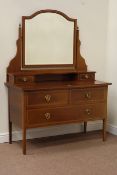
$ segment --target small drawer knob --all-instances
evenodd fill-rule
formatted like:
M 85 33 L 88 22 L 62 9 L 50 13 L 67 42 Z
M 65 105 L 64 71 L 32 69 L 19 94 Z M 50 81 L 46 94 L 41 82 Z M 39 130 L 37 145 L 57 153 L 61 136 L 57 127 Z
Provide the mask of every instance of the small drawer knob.
M 45 99 L 47 103 L 49 103 L 51 99 L 51 95 L 47 95 L 49 94 L 45 95 Z
M 50 113 L 45 113 L 46 120 L 49 120 L 51 117 Z
M 89 77 L 89 75 L 87 74 L 85 74 L 85 78 L 88 79 Z
M 27 77 L 23 77 L 22 81 L 23 80 L 25 82 L 27 82 L 28 78 L 27 80 Z

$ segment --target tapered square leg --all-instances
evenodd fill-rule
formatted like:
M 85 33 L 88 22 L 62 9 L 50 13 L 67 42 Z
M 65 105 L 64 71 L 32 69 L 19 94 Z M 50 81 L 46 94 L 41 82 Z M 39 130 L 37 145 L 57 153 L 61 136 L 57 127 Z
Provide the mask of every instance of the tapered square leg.
M 84 122 L 84 133 L 88 132 L 87 131 L 87 122 Z
M 103 141 L 106 141 L 106 136 L 107 138 L 106 134 L 106 130 L 107 120 L 105 119 L 103 119 L 103 128 L 102 133 L 103 131 L 102 135 L 103 133 Z
M 23 129 L 23 133 L 22 146 L 23 154 L 26 155 L 26 129 Z
M 12 144 L 12 123 L 13 122 L 9 121 L 9 144 Z

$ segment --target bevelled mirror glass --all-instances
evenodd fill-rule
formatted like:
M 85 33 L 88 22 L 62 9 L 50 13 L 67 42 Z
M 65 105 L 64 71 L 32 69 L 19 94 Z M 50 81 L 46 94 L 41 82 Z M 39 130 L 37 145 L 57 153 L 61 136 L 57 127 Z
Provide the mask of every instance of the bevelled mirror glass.
M 34 69 L 40 68 L 45 69 L 45 68 L 54 69 L 75 69 L 76 59 L 76 31 L 77 23 L 76 19 L 69 18 L 69 17 L 61 12 L 53 10 L 42 10 L 30 16 L 27 16 L 23 17 L 23 57 L 22 66 L 23 68 Z

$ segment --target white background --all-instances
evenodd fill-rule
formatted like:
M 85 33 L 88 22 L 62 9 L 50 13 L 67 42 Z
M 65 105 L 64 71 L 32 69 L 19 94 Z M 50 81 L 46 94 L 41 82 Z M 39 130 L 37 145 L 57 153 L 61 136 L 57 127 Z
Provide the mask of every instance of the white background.
M 117 4 L 116 0 L 110 0 L 110 4 L 108 4 L 108 0 L 48 0 L 0 0 L 0 134 L 7 133 L 8 129 L 8 117 L 7 94 L 7 90 L 4 84 L 6 76 L 6 68 L 8 65 L 10 60 L 15 56 L 16 52 L 16 41 L 18 37 L 18 26 L 21 21 L 21 16 L 30 15 L 36 11 L 43 9 L 54 9 L 62 11 L 73 18 L 78 18 L 78 24 L 80 32 L 80 39 L 82 44 L 81 49 L 82 56 L 85 57 L 86 62 L 89 70 L 93 70 L 97 72 L 96 78 L 102 80 L 108 80 L 109 82 L 113 82 L 113 84 L 109 91 L 109 113 L 111 117 L 111 124 L 117 125 L 117 118 L 116 120 L 117 112 L 117 106 L 116 108 L 117 100 L 117 84 L 116 80 L 117 68 L 116 69 L 117 57 L 117 24 L 116 20 L 117 10 Z

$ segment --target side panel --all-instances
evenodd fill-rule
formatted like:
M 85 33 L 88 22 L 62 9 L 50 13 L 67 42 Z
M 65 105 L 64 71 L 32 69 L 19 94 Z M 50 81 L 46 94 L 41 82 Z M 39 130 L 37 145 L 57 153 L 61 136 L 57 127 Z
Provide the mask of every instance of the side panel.
M 23 109 L 25 108 L 23 108 L 24 104 L 24 99 L 23 92 L 20 90 L 13 88 L 8 88 L 8 92 L 9 104 L 9 120 L 18 127 L 20 127 L 21 129 L 22 125 L 23 113 L 24 113 Z

